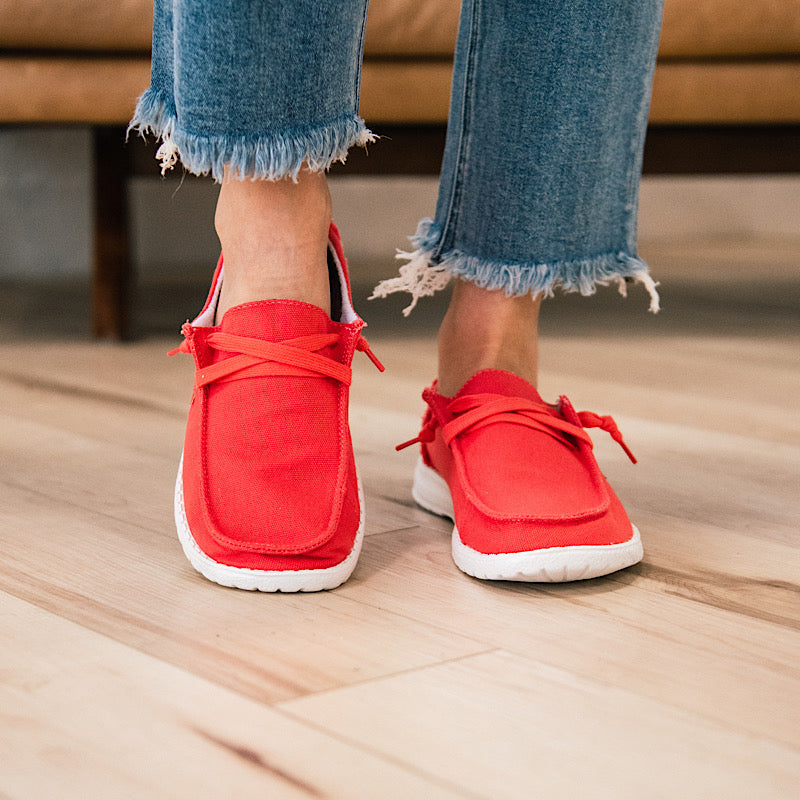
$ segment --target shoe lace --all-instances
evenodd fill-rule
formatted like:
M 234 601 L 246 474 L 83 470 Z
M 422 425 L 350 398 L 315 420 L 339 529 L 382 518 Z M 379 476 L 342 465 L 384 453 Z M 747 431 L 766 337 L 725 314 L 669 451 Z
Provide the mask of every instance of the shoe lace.
M 199 388 L 214 382 L 225 382 L 243 378 L 273 376 L 323 376 L 332 378 L 349 386 L 352 379 L 351 368 L 319 353 L 324 348 L 337 344 L 341 337 L 337 333 L 307 335 L 277 342 L 268 341 L 217 331 L 206 337 L 208 347 L 234 354 L 225 359 L 198 369 L 194 384 Z M 356 350 L 365 353 L 381 372 L 385 369 L 371 350 L 364 337 L 360 336 L 356 342 Z M 191 352 L 188 336 L 189 331 L 185 325 L 183 331 L 185 338 L 179 347 L 169 352 L 169 356 Z
M 488 395 L 469 395 L 454 399 L 447 408 L 456 416 L 441 427 L 443 439 L 448 445 L 458 436 L 469 430 L 473 431 L 497 422 L 508 422 L 523 425 L 551 436 L 570 447 L 574 447 L 574 440 L 581 440 L 591 448 L 593 444 L 586 428 L 599 428 L 609 433 L 614 441 L 618 443 L 632 462 L 637 463 L 636 458 L 626 444 L 613 418 L 586 411 L 577 412 L 580 426 L 568 421 L 554 410 L 523 398 Z M 431 443 L 434 439 L 440 422 L 431 413 L 417 437 L 397 446 L 398 451 L 417 443 Z

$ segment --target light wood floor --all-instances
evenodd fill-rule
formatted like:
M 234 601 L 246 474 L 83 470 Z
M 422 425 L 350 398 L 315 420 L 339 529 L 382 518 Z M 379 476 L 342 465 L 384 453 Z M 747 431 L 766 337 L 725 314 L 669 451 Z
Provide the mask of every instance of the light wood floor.
M 50 298 L 52 313 L 33 319 L 23 311 L 48 305 L 17 287 L 6 299 L 5 343 L 0 344 L 0 798 L 797 798 L 800 784 L 800 374 L 797 269 L 775 275 L 766 263 L 758 280 L 742 268 L 741 249 L 696 256 L 658 252 L 665 280 L 660 318 L 649 320 L 638 292 L 625 302 L 605 291 L 597 300 L 556 301 L 544 324 L 542 388 L 545 395 L 568 394 L 578 407 L 613 414 L 641 463 L 634 468 L 611 442 L 597 438 L 598 457 L 644 537 L 645 563 L 614 576 L 565 586 L 482 584 L 459 573 L 449 559 L 449 524 L 416 508 L 409 498 L 413 451 L 394 454 L 392 445 L 416 434 L 421 403 L 418 392 L 430 381 L 435 348 L 423 310 L 419 327 L 387 317 L 376 303 L 361 309 L 371 321 L 371 344 L 389 368 L 383 376 L 359 358 L 353 383 L 352 431 L 367 493 L 367 538 L 358 568 L 349 583 L 320 595 L 259 595 L 222 589 L 199 578 L 182 557 L 171 521 L 172 490 L 191 381 L 190 359 L 166 359 L 178 336 L 150 333 L 132 346 L 97 345 L 66 331 L 64 302 Z M 169 310 L 178 323 L 195 308 Z M 770 255 L 751 253 L 751 264 Z

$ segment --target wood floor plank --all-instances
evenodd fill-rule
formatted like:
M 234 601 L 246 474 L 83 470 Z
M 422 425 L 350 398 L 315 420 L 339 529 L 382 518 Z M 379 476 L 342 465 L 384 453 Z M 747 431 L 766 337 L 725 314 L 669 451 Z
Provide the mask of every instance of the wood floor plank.
M 157 533 L 99 513 L 91 514 L 12 487 L 3 487 L 4 496 L 18 509 L 17 513 L 0 510 L 0 525 L 4 531 L 0 556 L 0 589 L 166 661 L 266 702 L 363 680 L 486 649 L 469 637 L 358 604 L 334 592 L 311 595 L 256 595 L 218 587 L 197 575 L 186 562 L 172 533 Z M 354 578 L 369 583 L 374 577 L 368 564 L 360 565 Z
M 363 607 L 333 593 L 308 597 L 252 595 L 220 588 L 197 575 L 181 553 L 172 519 L 173 460 L 49 426 L 0 414 L 0 585 L 7 591 L 149 653 L 267 701 L 432 663 L 484 649 L 464 635 L 432 629 L 427 623 L 410 622 L 377 609 L 365 613 Z M 355 577 L 368 583 L 372 578 L 368 565 L 359 565 Z
M 792 324 L 791 297 L 754 295 L 750 261 L 734 252 L 735 286 L 725 270 L 691 294 L 687 265 L 680 311 L 664 286 L 665 312 L 643 323 L 623 314 L 612 321 L 545 311 L 541 387 L 548 400 L 565 393 L 580 407 L 614 415 L 640 462 L 635 468 L 602 432 L 596 438 L 597 458 L 644 536 L 644 563 L 604 579 L 559 586 L 483 583 L 460 574 L 450 560 L 450 523 L 418 509 L 409 496 L 416 448 L 394 453 L 394 446 L 418 433 L 423 406 L 419 392 L 435 377 L 436 337 L 412 334 L 414 321 L 370 326 L 368 339 L 388 370 L 380 375 L 364 357 L 355 361 L 351 416 L 357 462 L 366 490 L 368 539 L 354 577 L 336 592 L 301 596 L 267 596 L 224 590 L 195 575 L 180 551 L 171 520 L 172 490 L 192 381 L 191 359 L 165 357 L 179 335 L 115 347 L 47 338 L 0 344 L 0 797 L 93 796 L 202 797 L 212 775 L 228 776 L 237 796 L 517 797 L 529 794 L 558 797 L 795 797 L 800 737 L 800 565 L 797 536 L 800 523 L 799 325 Z M 308 771 L 309 753 L 319 752 L 319 772 Z
M 797 611 L 782 584 L 750 588 L 750 581 L 696 567 L 696 574 L 662 566 L 662 562 L 646 553 L 645 564 L 607 578 L 562 585 L 529 586 L 509 583 L 483 583 L 459 574 L 451 562 L 448 534 L 439 529 L 420 527 L 372 537 L 363 557 L 381 578 L 371 589 L 357 583 L 345 585 L 339 592 L 368 605 L 379 595 L 382 608 L 469 634 L 487 646 L 534 656 L 543 663 L 634 692 L 746 733 L 800 747 L 800 709 L 786 699 L 800 694 L 800 636 Z M 790 619 L 785 624 L 759 618 L 771 604 Z M 416 576 L 417 591 L 409 586 L 408 575 Z M 774 554 L 776 558 L 791 552 L 786 548 Z M 755 613 L 745 613 L 750 605 Z
M 617 415 L 617 420 L 641 462 L 630 469 L 610 441 L 597 440 L 596 451 L 607 475 L 633 516 L 640 511 L 652 512 L 697 523 L 745 533 L 755 538 L 791 544 L 796 541 L 796 532 L 800 523 L 800 494 L 796 490 L 800 476 L 800 446 L 766 441 L 758 437 L 704 430 L 694 425 L 666 423 Z M 794 573 L 795 580 L 800 579 L 800 566 Z
M 127 519 L 132 514 L 139 523 L 145 519 L 156 528 L 168 521 L 174 477 L 183 444 L 185 417 L 184 404 L 168 399 L 140 398 L 126 390 L 93 388 L 88 384 L 41 378 L 27 380 L 23 375 L 0 373 L 0 390 L 5 404 L 7 432 L 0 447 L 6 447 L 6 464 L 15 464 L 14 477 L 18 483 L 30 475 L 28 485 L 71 503 L 87 499 L 89 507 L 95 507 L 91 487 L 102 485 L 102 504 L 108 512 L 113 505 L 123 505 Z M 409 435 L 418 422 L 414 414 L 396 415 L 380 421 L 383 435 L 376 445 L 372 433 L 375 427 L 371 420 L 382 415 L 375 405 L 353 408 L 357 465 L 361 474 L 376 471 L 381 476 L 375 488 L 379 493 L 384 482 L 389 485 L 409 475 L 409 458 L 396 457 L 392 447 L 382 439 Z M 403 507 L 382 501 L 376 493 L 366 535 L 413 524 Z M 59 468 L 51 454 L 95 446 L 95 454 L 81 470 Z M 147 497 L 151 502 L 136 504 L 137 497 Z M 143 360 L 136 369 L 144 374 Z M 391 475 L 385 474 L 388 467 L 394 467 Z
M 4 360 L 0 376 L 23 376 L 32 382 L 85 389 L 103 395 L 114 395 L 135 398 L 161 405 L 169 404 L 182 413 L 191 393 L 193 371 L 192 360 L 187 356 L 169 358 L 166 353 L 179 344 L 182 337 L 178 333 L 173 337 L 161 337 L 131 344 L 110 344 L 87 341 L 62 341 L 57 337 L 41 342 L 3 343 Z
M 0 796 L 14 800 L 57 797 L 61 800 L 188 798 L 268 797 L 277 799 L 352 798 L 355 785 L 366 796 L 405 799 L 409 797 L 453 798 L 464 796 L 439 779 L 429 779 L 388 759 L 292 720 L 271 709 L 18 600 L 5 594 L 0 595 Z
M 733 730 L 586 677 L 541 664 L 537 659 L 498 651 L 280 705 L 298 719 L 311 722 L 355 742 L 376 743 L 380 750 L 487 798 L 520 798 L 534 789 L 536 796 L 565 798 L 583 794 L 596 798 L 647 797 L 788 799 L 795 796 L 800 753 L 785 746 Z

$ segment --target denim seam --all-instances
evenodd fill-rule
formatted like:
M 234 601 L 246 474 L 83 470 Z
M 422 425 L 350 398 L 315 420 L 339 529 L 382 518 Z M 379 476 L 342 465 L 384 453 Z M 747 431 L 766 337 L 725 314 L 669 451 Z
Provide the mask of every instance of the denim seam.
M 480 0 L 472 0 L 469 23 L 470 27 L 463 88 L 461 100 L 461 113 L 459 121 L 459 137 L 451 192 L 447 210 L 442 227 L 440 239 L 431 256 L 433 263 L 437 262 L 442 253 L 454 237 L 454 229 L 459 219 L 458 205 L 463 187 L 463 173 L 469 157 L 471 127 L 469 123 L 473 107 L 471 94 L 479 49 L 477 39 L 477 19 L 480 12 Z M 451 119 L 448 124 L 453 124 Z
M 366 0 L 359 37 L 359 47 L 358 45 L 359 58 L 354 89 L 354 103 L 353 101 L 354 112 L 358 112 L 359 106 L 363 65 L 363 60 L 364 46 L 366 27 L 369 5 L 369 0 Z
M 655 68 L 655 55 L 642 77 L 635 129 L 631 142 L 631 156 L 628 177 L 628 194 L 629 202 L 625 209 L 627 216 L 625 227 L 627 248 L 634 253 L 637 249 L 638 225 L 638 210 L 644 146 L 647 132 L 647 123 L 651 102 L 652 85 Z M 656 54 L 660 30 L 660 25 L 653 29 L 650 50 Z

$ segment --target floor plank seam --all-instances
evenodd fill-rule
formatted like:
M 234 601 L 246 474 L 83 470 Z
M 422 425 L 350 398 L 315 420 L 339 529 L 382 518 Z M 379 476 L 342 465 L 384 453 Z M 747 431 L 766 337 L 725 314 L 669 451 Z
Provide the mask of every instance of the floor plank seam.
M 293 721 L 331 738 L 340 743 L 358 750 L 386 763 L 401 769 L 428 782 L 433 785 L 451 792 L 455 792 L 465 800 L 491 800 L 488 795 L 477 794 L 468 790 L 461 785 L 452 782 L 445 779 L 401 758 L 397 757 L 371 746 L 366 746 L 361 742 L 325 725 L 311 721 L 280 706 L 271 706 L 276 712 Z
M 374 611 L 380 611 L 384 613 L 388 613 L 397 618 L 419 625 L 423 625 L 428 629 L 450 635 L 456 635 L 468 642 L 473 642 L 486 649 L 487 643 L 473 637 L 460 630 L 443 626 L 443 625 L 432 622 L 430 618 L 420 619 L 412 615 L 402 613 L 393 610 L 389 611 L 378 603 L 366 601 L 350 596 L 344 591 L 342 595 L 349 600 Z M 455 660 L 465 657 L 470 657 L 479 653 L 477 652 L 458 657 Z M 415 667 L 408 670 L 402 670 L 400 674 L 406 671 L 413 671 L 421 667 Z M 489 651 L 497 648 L 491 647 Z
M 699 570 L 694 572 L 669 569 L 651 564 L 646 557 L 644 561 L 630 570 L 631 574 L 619 573 L 607 576 L 603 580 L 628 588 L 636 586 L 642 591 L 657 597 L 664 595 L 673 596 L 697 605 L 712 608 L 725 614 L 731 614 L 736 619 L 745 618 L 774 626 L 784 633 L 794 634 L 800 631 L 800 618 L 762 611 L 743 602 L 721 598 L 717 603 L 711 596 L 704 596 L 703 592 L 711 593 L 716 585 L 712 577 L 719 575 L 724 580 L 725 574 Z M 732 581 L 742 591 L 761 585 L 796 594 L 800 599 L 800 587 L 788 581 L 743 577 Z M 686 582 L 661 580 L 653 576 L 660 574 L 674 578 L 686 577 Z M 703 579 L 704 575 L 710 576 L 704 586 Z M 696 586 L 696 591 L 692 593 L 691 588 Z M 551 589 L 550 595 L 558 590 Z M 683 586 L 689 587 L 682 591 Z
M 285 705 L 289 705 L 296 701 L 323 696 L 341 691 L 347 691 L 351 689 L 361 687 L 406 675 L 413 674 L 474 658 L 478 656 L 488 655 L 502 650 L 502 648 L 492 647 L 486 648 L 485 645 L 483 649 L 472 652 L 435 661 L 422 665 L 414 666 L 351 682 L 342 685 L 304 693 L 292 698 L 276 701 L 268 704 L 273 708 L 280 709 Z
M 698 570 L 694 572 L 683 571 L 656 566 L 646 562 L 641 565 L 640 573 L 645 580 L 651 580 L 663 588 L 664 593 L 682 598 L 726 612 L 767 623 L 791 632 L 800 632 L 800 619 L 785 615 L 761 610 L 736 599 L 714 598 L 712 591 L 729 589 L 733 594 L 763 587 L 794 596 L 795 600 L 800 601 L 800 586 L 787 581 L 764 578 L 738 578 L 715 572 Z M 698 587 L 693 595 L 691 587 Z M 665 577 L 661 580 L 653 575 Z M 689 590 L 681 591 L 687 585 Z M 729 585 L 725 586 L 727 576 Z
M 441 533 L 441 531 L 435 529 L 429 528 L 425 525 L 415 524 L 387 530 L 378 531 L 371 533 L 367 532 L 366 536 L 373 540 L 382 537 L 389 535 L 395 535 L 416 530 L 429 531 L 433 533 Z
M 290 686 L 293 696 L 286 699 L 270 701 L 246 689 L 240 689 L 203 672 L 192 671 L 175 658 L 164 657 L 148 649 L 146 638 L 136 644 L 99 627 L 92 618 L 80 613 L 69 615 L 58 612 L 57 598 L 37 593 L 34 576 L 24 576 L 27 580 L 20 578 L 16 586 L 9 585 L 7 581 L 0 582 L 0 591 L 45 613 L 97 635 L 149 658 L 172 667 L 234 694 L 265 706 L 275 707 L 280 703 L 289 703 L 295 700 L 368 684 L 387 678 L 391 678 L 493 652 L 496 648 L 486 648 L 485 644 L 458 632 L 428 625 L 431 629 L 458 635 L 467 642 L 475 642 L 479 649 L 454 657 L 429 661 L 425 664 L 387 672 L 368 678 L 347 682 L 316 691 L 305 691 L 294 685 Z M 149 623 L 149 634 L 159 634 L 166 638 L 169 633 L 169 627 L 156 628 L 153 623 Z M 378 609 L 389 615 L 418 624 L 417 620 L 395 612 Z M 342 594 L 341 599 L 374 609 L 374 605 L 362 602 Z M 133 616 L 131 624 L 141 628 L 145 621 Z M 74 596 L 89 602 L 93 598 L 76 592 L 70 592 Z M 119 618 L 119 609 L 110 608 L 109 613 Z M 63 594 L 66 590 L 62 587 L 56 587 Z M 148 626 L 142 629 L 148 632 Z
M 632 699 L 641 698 L 670 711 L 687 723 L 702 723 L 717 730 L 734 731 L 755 741 L 763 741 L 792 753 L 800 754 L 800 741 L 794 746 L 779 738 L 766 733 L 755 734 L 744 727 L 734 728 L 728 719 L 722 716 L 716 716 L 706 711 L 702 712 L 690 709 L 671 700 L 661 698 L 639 691 L 635 691 L 613 680 L 589 676 L 584 673 L 565 668 L 553 659 L 543 659 L 539 657 L 532 657 L 528 652 L 515 649 L 512 645 L 495 648 L 495 652 L 503 652 L 530 663 L 539 665 L 547 669 L 563 673 L 588 686 L 619 692 Z
M 662 599 L 664 595 L 677 598 L 702 608 L 709 608 L 726 615 L 731 615 L 736 620 L 749 620 L 777 627 L 783 636 L 792 636 L 800 642 L 795 633 L 795 625 L 788 626 L 779 624 L 772 620 L 756 615 L 746 615 L 721 605 L 705 601 L 701 598 L 693 597 L 679 591 L 668 591 L 666 583 L 660 584 L 646 578 L 637 581 L 638 574 L 649 566 L 646 560 L 642 564 L 629 568 L 627 576 L 624 571 L 599 579 L 605 582 L 616 584 L 630 591 L 637 588 L 644 593 L 651 596 L 656 600 Z M 560 598 L 559 588 L 544 584 L 539 587 L 540 591 L 552 598 Z M 705 645 L 696 644 L 698 651 L 712 654 L 718 652 L 714 645 L 714 639 L 709 639 Z M 560 597 L 564 600 L 586 608 L 595 608 L 580 597 Z M 769 668 L 777 672 L 786 673 L 787 665 L 779 662 L 768 661 Z M 523 587 L 509 587 L 509 591 L 524 592 Z M 796 675 L 800 679 L 800 670 Z
M 202 738 L 216 746 L 232 754 L 244 763 L 256 768 L 295 790 L 300 791 L 310 798 L 323 798 L 327 795 L 311 784 L 268 761 L 257 751 L 245 746 L 233 743 L 196 725 L 192 725 L 188 728 Z
M 267 708 L 273 707 L 275 702 L 288 702 L 288 700 L 278 701 L 268 701 L 256 693 L 218 679 L 206 672 L 193 670 L 174 656 L 155 653 L 147 647 L 148 642 L 145 638 L 136 643 L 98 627 L 93 618 L 83 616 L 79 613 L 70 616 L 59 612 L 54 601 L 49 603 L 42 601 L 34 591 L 25 592 L 26 586 L 18 591 L 4 584 L 0 589 L 0 595 L 5 594 L 40 611 L 62 622 L 99 637 L 138 655 L 173 669 L 190 678 L 201 681 L 220 690 L 233 694 L 240 698 Z M 153 623 L 145 623 L 139 618 L 134 618 L 133 622 L 141 626 L 145 632 L 159 634 L 166 640 L 171 630 L 165 626 L 160 627 Z M 292 699 L 305 696 L 297 685 L 282 681 L 295 695 Z M 119 609 L 111 609 L 113 614 L 120 615 Z M 276 683 L 281 682 L 280 678 L 272 676 Z M 77 596 L 90 600 L 85 595 Z

